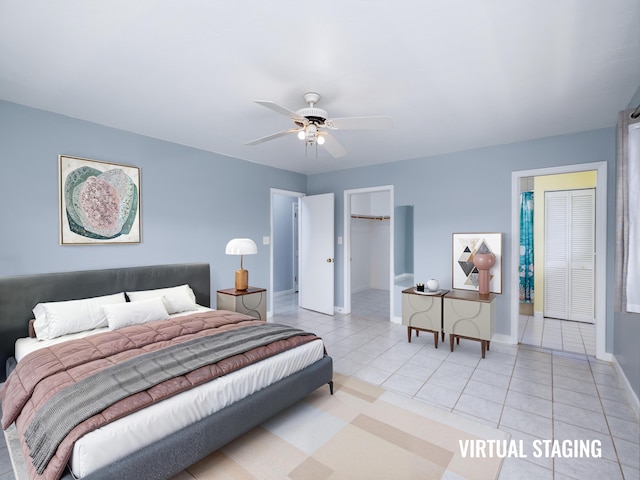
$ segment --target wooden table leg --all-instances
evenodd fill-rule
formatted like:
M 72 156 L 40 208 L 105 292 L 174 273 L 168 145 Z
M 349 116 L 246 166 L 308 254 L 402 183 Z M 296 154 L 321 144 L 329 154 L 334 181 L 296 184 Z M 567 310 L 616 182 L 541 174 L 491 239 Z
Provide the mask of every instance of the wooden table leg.
M 434 331 L 433 334 L 434 332 L 434 341 L 435 347 L 437 350 L 438 346 L 438 332 Z
M 411 343 L 411 327 L 407 327 L 407 331 L 408 343 Z
M 482 359 L 486 358 L 485 357 L 486 346 L 486 342 L 485 340 L 481 340 L 481 345 Z
M 454 339 L 455 335 L 451 334 L 449 334 L 450 336 L 450 351 L 453 352 L 454 348 Z

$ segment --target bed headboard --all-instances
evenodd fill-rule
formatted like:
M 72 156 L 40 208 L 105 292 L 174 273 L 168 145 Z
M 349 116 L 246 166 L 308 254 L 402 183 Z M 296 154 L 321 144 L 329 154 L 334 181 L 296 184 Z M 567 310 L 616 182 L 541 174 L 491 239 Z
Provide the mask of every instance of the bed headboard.
M 14 344 L 17 339 L 28 335 L 28 321 L 34 317 L 32 311 L 37 303 L 78 299 L 111 294 L 122 292 L 175 286 L 188 283 L 195 293 L 197 304 L 210 307 L 210 267 L 208 263 L 183 264 L 148 266 L 17 276 L 0 278 L 0 383 L 6 379 L 5 366 L 7 360 L 14 355 Z

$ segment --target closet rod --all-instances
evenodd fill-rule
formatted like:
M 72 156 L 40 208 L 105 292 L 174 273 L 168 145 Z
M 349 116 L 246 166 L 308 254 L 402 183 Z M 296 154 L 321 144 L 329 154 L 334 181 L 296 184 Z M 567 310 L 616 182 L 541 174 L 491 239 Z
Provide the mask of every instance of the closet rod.
M 356 215 L 352 214 L 350 218 L 363 219 L 378 220 L 380 221 L 385 220 L 389 220 L 391 216 L 380 216 L 360 215 Z

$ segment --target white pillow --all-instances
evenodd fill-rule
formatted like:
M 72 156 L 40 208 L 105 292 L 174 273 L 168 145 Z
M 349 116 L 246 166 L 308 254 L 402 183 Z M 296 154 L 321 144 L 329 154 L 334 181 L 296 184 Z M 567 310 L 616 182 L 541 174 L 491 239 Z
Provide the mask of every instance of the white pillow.
M 115 330 L 129 326 L 142 324 L 158 320 L 163 320 L 169 318 L 169 314 L 167 312 L 161 297 L 154 298 L 121 304 L 113 305 L 104 305 L 102 308 L 108 321 L 109 330 Z
M 188 295 L 184 293 L 173 293 L 171 294 L 166 294 L 162 296 L 163 301 L 168 313 L 172 314 L 177 313 L 195 310 L 198 308 L 194 300 Z
M 195 301 L 195 294 L 188 284 L 179 286 L 142 291 L 126 292 L 131 302 L 137 302 L 141 300 L 158 297 L 162 297 L 167 311 L 170 314 L 193 310 L 197 308 Z
M 107 326 L 107 320 L 102 309 L 102 305 L 126 303 L 126 299 L 123 292 L 116 294 L 85 299 L 56 302 L 39 303 L 34 307 L 33 312 L 35 316 L 34 329 L 39 340 L 53 339 L 67 334 L 91 330 Z

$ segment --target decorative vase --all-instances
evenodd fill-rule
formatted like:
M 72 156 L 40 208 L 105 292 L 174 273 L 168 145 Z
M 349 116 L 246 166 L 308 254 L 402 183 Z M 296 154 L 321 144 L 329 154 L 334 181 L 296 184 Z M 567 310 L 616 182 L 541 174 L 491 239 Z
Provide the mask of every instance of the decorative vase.
M 473 262 L 478 270 L 478 281 L 479 293 L 485 295 L 490 292 L 489 283 L 490 285 L 490 270 L 495 264 L 496 260 L 495 255 L 488 253 L 478 253 L 473 258 Z
M 438 290 L 439 288 L 439 284 L 437 280 L 432 278 L 426 282 L 426 286 L 427 288 L 430 292 L 434 292 Z

